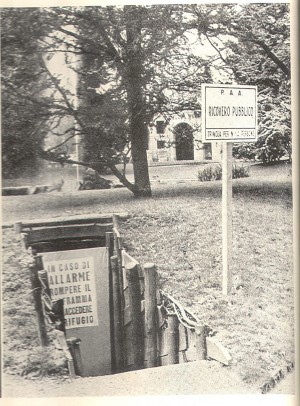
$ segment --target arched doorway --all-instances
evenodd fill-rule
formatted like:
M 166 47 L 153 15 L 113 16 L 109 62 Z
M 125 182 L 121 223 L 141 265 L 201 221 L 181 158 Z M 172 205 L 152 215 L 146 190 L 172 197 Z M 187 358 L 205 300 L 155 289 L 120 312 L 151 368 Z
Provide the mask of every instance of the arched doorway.
M 194 151 L 193 134 L 193 130 L 191 126 L 189 124 L 185 123 L 179 123 L 179 124 L 175 126 L 174 131 L 175 136 L 176 154 L 176 159 L 179 160 L 194 160 Z

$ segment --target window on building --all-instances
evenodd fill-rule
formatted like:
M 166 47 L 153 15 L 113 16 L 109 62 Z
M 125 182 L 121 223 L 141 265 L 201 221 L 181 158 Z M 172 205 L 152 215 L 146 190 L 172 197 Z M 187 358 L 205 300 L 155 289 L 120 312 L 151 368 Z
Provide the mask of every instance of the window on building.
M 156 130 L 157 134 L 164 134 L 165 128 L 165 122 L 163 121 L 156 121 Z
M 157 149 L 160 149 L 165 148 L 165 141 L 163 140 L 158 140 L 157 143 Z

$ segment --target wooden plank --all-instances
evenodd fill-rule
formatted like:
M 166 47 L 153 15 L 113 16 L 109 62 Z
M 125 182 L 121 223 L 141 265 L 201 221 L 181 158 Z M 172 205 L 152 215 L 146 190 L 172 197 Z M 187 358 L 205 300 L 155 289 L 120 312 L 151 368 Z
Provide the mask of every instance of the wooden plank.
M 105 245 L 108 250 L 109 256 L 112 256 L 113 254 L 113 233 L 112 231 L 108 231 L 106 232 L 105 233 Z
M 123 288 L 124 292 L 125 290 L 128 286 L 127 280 L 126 277 L 126 271 L 125 267 L 123 263 L 123 260 L 122 262 L 122 280 Z
M 80 349 L 80 344 L 81 340 L 77 338 L 73 337 L 72 337 L 67 340 L 66 339 L 64 333 L 63 335 L 64 339 L 67 343 L 69 350 L 71 353 L 73 359 L 74 369 L 74 373 L 75 371 L 77 376 L 82 376 L 83 368 L 82 359 Z
M 105 236 L 105 232 L 111 231 L 111 225 L 109 222 L 108 224 L 98 225 L 87 225 L 65 226 L 60 226 L 51 228 L 47 228 L 37 229 L 28 232 L 28 245 L 36 242 L 62 239 L 73 238 L 81 238 Z
M 161 357 L 160 357 L 158 361 L 160 367 L 161 366 L 165 366 L 169 365 L 168 360 L 168 356 L 163 356 Z
M 195 332 L 190 329 L 187 329 L 188 348 L 185 354 L 188 362 L 195 361 L 197 360 L 196 340 L 196 337 Z
M 121 250 L 123 249 L 123 241 L 121 237 L 117 237 L 117 243 L 120 251 Z
M 126 325 L 131 322 L 131 313 L 129 304 L 125 306 L 123 310 L 123 321 L 124 325 Z M 141 313 L 145 312 L 144 311 L 144 301 L 142 301 L 140 302 L 141 306 Z
M 129 306 L 129 305 L 125 307 L 123 311 L 123 320 L 124 326 L 127 326 L 131 321 L 131 310 Z
M 132 325 L 131 323 L 124 327 L 124 354 L 123 352 L 124 360 L 124 366 L 127 367 L 134 365 L 134 349 L 132 339 Z
M 14 224 L 14 230 L 16 234 L 20 234 L 22 230 L 22 222 L 17 222 L 15 223 Z
M 178 349 L 179 345 L 178 324 L 178 319 L 176 314 L 168 314 L 168 318 L 167 339 L 168 362 L 171 366 L 171 364 L 176 364 L 179 362 Z
M 123 244 L 122 237 L 121 237 L 119 232 L 114 226 L 113 228 L 113 232 L 115 237 L 115 241 L 116 247 L 117 249 L 122 250 L 123 248 Z
M 30 266 L 30 277 L 32 290 L 34 307 L 36 312 L 37 319 L 38 333 L 41 346 L 48 346 L 48 339 L 47 335 L 43 309 L 42 296 L 42 291 L 38 275 L 38 271 L 42 269 L 40 262 L 40 258 L 34 256 L 34 262 Z
M 178 328 L 179 334 L 179 351 L 183 351 L 187 350 L 188 346 L 186 326 L 185 328 L 180 322 L 179 326 L 179 330 Z
M 118 267 L 118 260 L 117 256 L 112 256 L 110 260 L 111 264 L 112 280 L 112 290 L 113 312 L 113 331 L 114 353 L 114 368 L 116 372 L 120 371 L 123 365 L 123 345 L 122 328 L 121 305 L 121 294 L 119 282 Z
M 77 239 L 71 238 L 45 241 L 37 242 L 33 244 L 36 252 L 52 252 L 56 251 L 77 250 L 89 248 L 103 247 L 105 243 L 104 235 L 96 238 L 87 238 Z
M 164 325 L 166 321 L 166 317 L 165 313 L 162 312 L 162 308 L 159 306 L 157 306 L 158 325 L 158 328 L 160 328 Z
M 188 361 L 186 353 L 186 351 L 180 351 L 179 354 L 179 363 L 187 363 Z
M 145 287 L 144 272 L 141 266 L 139 265 L 141 264 L 138 264 L 139 278 L 140 287 L 141 297 L 143 297 L 144 299 L 145 293 Z
M 207 337 L 206 339 L 207 353 L 207 357 L 211 358 L 220 362 L 226 365 L 229 365 L 232 359 L 227 349 L 220 343 L 219 343 L 215 337 Z
M 143 321 L 140 309 L 141 308 L 140 286 L 139 281 L 138 268 L 136 263 L 132 262 L 126 264 L 126 276 L 128 285 L 129 295 L 129 301 L 131 314 L 132 332 L 131 338 L 134 351 L 134 368 L 139 369 L 143 367 L 144 361 L 144 340 Z
M 44 219 L 26 220 L 22 220 L 22 229 L 38 227 L 45 227 L 45 226 L 49 227 L 67 225 L 93 224 L 100 224 L 110 222 L 112 223 L 113 213 L 109 213 L 105 214 L 101 214 L 97 215 L 93 214 L 89 215 L 83 215 L 63 217 L 59 217 Z M 129 213 L 123 212 L 118 214 L 119 218 L 123 220 L 127 219 L 129 217 Z
M 195 329 L 196 343 L 196 348 L 197 356 L 198 360 L 202 360 L 206 359 L 207 352 L 206 343 L 206 336 L 205 332 L 206 330 L 204 326 L 200 326 Z
M 124 307 L 125 309 L 128 305 L 129 307 L 129 293 L 128 286 L 123 290 L 124 303 Z
M 28 233 L 21 233 L 21 245 L 23 249 L 24 250 L 26 251 L 27 250 L 29 246 L 28 237 Z
M 127 264 L 134 264 L 138 266 L 140 264 L 132 257 L 131 257 L 123 248 L 121 252 L 122 256 L 122 266 L 123 270 L 122 274 L 123 284 L 123 288 L 124 290 L 127 288 L 128 284 L 126 276 L 126 271 L 125 269 Z
M 155 265 L 151 263 L 147 263 L 144 265 L 144 269 L 145 307 L 145 326 L 146 348 L 146 368 L 156 367 L 157 351 L 157 311 L 156 298 L 157 276 Z
M 160 357 L 165 356 L 168 354 L 167 345 L 167 335 L 165 327 L 158 330 L 158 353 Z

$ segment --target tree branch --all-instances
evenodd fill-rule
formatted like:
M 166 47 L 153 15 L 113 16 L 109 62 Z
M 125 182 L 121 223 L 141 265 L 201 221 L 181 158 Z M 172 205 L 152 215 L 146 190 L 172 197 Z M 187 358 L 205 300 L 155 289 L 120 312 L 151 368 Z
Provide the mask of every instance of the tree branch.
M 250 39 L 249 41 L 254 43 L 258 45 L 264 50 L 266 54 L 282 71 L 289 79 L 291 77 L 291 73 L 289 68 L 274 54 L 264 41 L 255 39 Z

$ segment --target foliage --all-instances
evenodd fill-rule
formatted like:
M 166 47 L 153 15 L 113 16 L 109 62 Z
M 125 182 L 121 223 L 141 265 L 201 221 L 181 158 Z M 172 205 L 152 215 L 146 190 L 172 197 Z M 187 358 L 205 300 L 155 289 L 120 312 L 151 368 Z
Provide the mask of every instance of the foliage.
M 285 144 L 290 143 L 290 139 L 287 140 L 286 137 L 279 132 L 274 132 L 269 135 L 258 140 L 257 144 L 257 152 L 256 159 L 261 161 L 264 163 L 269 163 L 277 161 L 282 157 L 286 155 L 286 151 Z
M 256 145 L 256 158 L 266 162 L 277 160 L 284 155 L 288 155 L 291 160 L 291 112 L 290 53 L 290 17 L 288 4 L 248 4 L 239 6 L 233 5 L 224 6 L 218 22 L 218 30 L 228 37 L 223 44 L 214 44 L 219 50 L 221 59 L 231 68 L 233 80 L 240 84 L 258 85 L 258 119 L 259 139 Z M 210 37 L 214 34 L 209 31 L 206 35 Z
M 40 23 L 40 14 L 38 9 L 22 9 L 22 13 L 15 9 L 2 9 L 1 14 L 1 65 L 2 77 L 1 81 L 2 91 L 2 165 L 4 177 L 11 177 L 19 175 L 28 169 L 29 162 L 31 171 L 35 171 L 39 163 L 38 156 L 38 148 L 42 144 L 46 133 L 45 124 L 49 117 L 49 112 L 41 104 L 40 93 L 47 87 L 39 65 L 37 53 L 38 45 L 35 39 L 37 32 L 43 33 Z
M 218 180 L 222 179 L 222 166 L 220 165 L 205 165 L 205 167 L 204 168 L 199 170 L 198 173 L 198 177 L 199 181 L 203 182 L 207 181 Z
M 233 145 L 232 153 L 233 157 L 237 159 L 241 159 L 254 160 L 256 156 L 256 148 L 254 144 L 255 143 L 238 143 Z
M 250 170 L 249 166 L 247 167 L 246 167 L 242 165 L 234 164 L 232 170 L 232 175 L 233 179 L 245 177 L 249 177 L 250 175 Z
M 222 178 L 222 166 L 220 165 L 205 165 L 205 167 L 204 168 L 199 170 L 198 173 L 198 178 L 200 182 L 210 181 L 221 180 Z M 242 165 L 234 164 L 232 168 L 232 177 L 233 179 L 237 178 L 248 177 L 249 175 L 249 167 L 246 167 Z
M 258 85 L 260 136 L 258 157 L 265 160 L 273 159 L 284 151 L 291 155 L 289 43 L 289 8 L 287 4 L 213 5 L 175 5 L 108 7 L 65 7 L 37 9 L 3 9 L 2 43 L 3 121 L 4 168 L 7 173 L 34 162 L 38 156 L 48 160 L 62 163 L 75 163 L 74 147 L 80 137 L 80 164 L 98 171 L 106 167 L 135 195 L 151 195 L 146 151 L 148 147 L 148 125 L 156 114 L 163 115 L 167 123 L 172 114 L 188 110 L 200 110 L 200 84 L 214 82 Z M 131 153 L 134 169 L 134 184 L 116 166 L 116 162 L 126 162 Z M 66 73 L 60 73 L 52 67 L 56 64 L 64 65 Z M 63 78 L 67 74 L 70 84 Z

